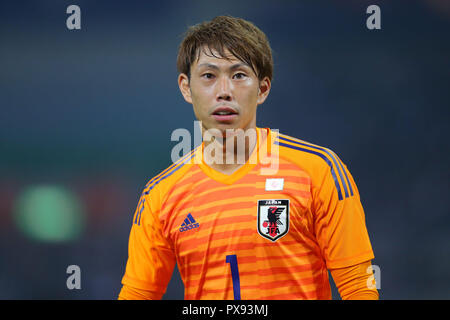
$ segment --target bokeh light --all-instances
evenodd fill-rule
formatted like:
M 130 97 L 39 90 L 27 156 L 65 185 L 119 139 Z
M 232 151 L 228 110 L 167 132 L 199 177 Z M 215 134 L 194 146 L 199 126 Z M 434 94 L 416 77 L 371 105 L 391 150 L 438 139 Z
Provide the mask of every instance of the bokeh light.
M 64 187 L 49 185 L 39 185 L 26 188 L 16 199 L 14 209 L 14 220 L 18 228 L 28 237 L 34 240 L 46 242 L 68 242 L 78 239 L 82 233 L 85 224 L 85 220 L 83 206 L 74 193 Z

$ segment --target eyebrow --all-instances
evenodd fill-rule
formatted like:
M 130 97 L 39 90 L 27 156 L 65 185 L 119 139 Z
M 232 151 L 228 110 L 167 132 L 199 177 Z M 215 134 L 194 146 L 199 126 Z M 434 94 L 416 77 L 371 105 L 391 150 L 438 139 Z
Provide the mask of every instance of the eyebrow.
M 211 68 L 212 69 L 219 70 L 219 68 L 217 65 L 209 63 L 203 63 L 199 65 L 198 64 L 198 68 L 203 67 Z M 238 69 L 242 67 L 246 67 L 252 69 L 245 63 L 238 63 L 233 65 L 228 68 L 229 70 L 233 70 Z

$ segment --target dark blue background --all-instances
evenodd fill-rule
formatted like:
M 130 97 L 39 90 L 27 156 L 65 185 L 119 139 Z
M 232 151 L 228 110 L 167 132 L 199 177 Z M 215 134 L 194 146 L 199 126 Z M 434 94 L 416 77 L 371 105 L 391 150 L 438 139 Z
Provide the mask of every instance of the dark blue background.
M 251 20 L 267 34 L 274 52 L 274 78 L 270 95 L 258 112 L 258 126 L 277 129 L 281 132 L 333 149 L 346 164 L 357 182 L 366 214 L 366 221 L 376 258 L 373 263 L 381 267 L 381 299 L 417 299 L 450 298 L 449 142 L 449 105 L 450 7 L 445 1 L 187 1 L 1 1 L 0 9 L 0 299 L 116 299 L 127 256 L 127 245 L 132 216 L 142 189 L 148 180 L 170 164 L 171 132 L 177 128 L 188 128 L 192 133 L 194 116 L 191 106 L 184 102 L 177 86 L 176 58 L 178 46 L 187 27 L 225 13 Z M 12 216 L 16 198 L 28 185 L 60 185 L 72 190 L 86 206 L 87 221 L 82 237 L 67 243 L 44 243 L 28 238 L 17 229 Z M 82 290 L 66 289 L 66 267 L 72 264 L 80 265 L 82 272 Z M 381 30 L 366 29 L 366 7 L 377 3 L 381 9 Z M 67 30 L 66 9 L 72 3 L 81 7 L 81 30 Z M 183 289 L 176 272 L 165 299 L 183 299 Z

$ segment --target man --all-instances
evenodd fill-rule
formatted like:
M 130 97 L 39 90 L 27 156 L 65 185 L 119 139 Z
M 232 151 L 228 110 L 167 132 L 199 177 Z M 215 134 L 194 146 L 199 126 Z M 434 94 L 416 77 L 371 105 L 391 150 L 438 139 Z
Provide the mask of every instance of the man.
M 347 168 L 331 150 L 263 128 L 256 127 L 256 107 L 263 103 L 270 92 L 273 66 L 270 45 L 264 33 L 251 23 L 241 19 L 221 16 L 190 28 L 180 46 L 177 63 L 180 74 L 178 80 L 179 87 L 185 100 L 192 105 L 197 119 L 201 121 L 204 141 L 200 146 L 149 181 L 143 191 L 134 216 L 129 242 L 129 255 L 119 299 L 161 299 L 177 262 L 185 288 L 185 299 L 332 299 L 328 274 L 329 269 L 343 299 L 378 299 L 378 293 L 372 284 L 371 261 L 374 257 L 365 224 L 364 214 L 356 185 Z

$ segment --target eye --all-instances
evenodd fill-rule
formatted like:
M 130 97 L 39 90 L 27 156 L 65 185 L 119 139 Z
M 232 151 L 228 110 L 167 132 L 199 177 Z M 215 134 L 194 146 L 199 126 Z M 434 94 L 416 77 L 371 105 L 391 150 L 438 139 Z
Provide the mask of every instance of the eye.
M 211 73 L 203 73 L 201 77 L 206 79 L 210 79 L 214 78 L 214 75 Z
M 234 73 L 233 78 L 234 78 L 238 80 L 244 79 L 246 76 L 247 78 L 246 74 L 242 73 L 243 72 L 239 72 L 235 74 Z

